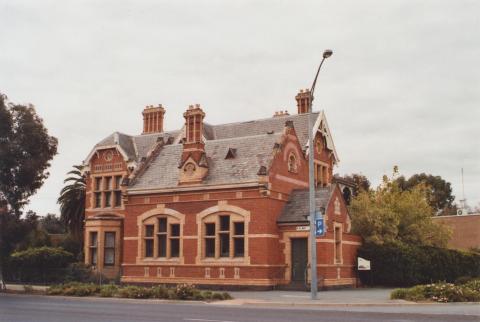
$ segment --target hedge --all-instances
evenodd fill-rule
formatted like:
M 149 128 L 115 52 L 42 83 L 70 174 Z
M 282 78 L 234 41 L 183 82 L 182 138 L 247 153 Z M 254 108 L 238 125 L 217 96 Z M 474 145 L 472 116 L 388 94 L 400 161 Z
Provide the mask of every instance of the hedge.
M 22 282 L 37 282 L 44 283 L 58 281 L 64 278 L 67 266 L 74 261 L 74 256 L 61 248 L 43 247 L 37 248 L 30 248 L 26 250 L 12 253 L 8 261 L 8 267 L 9 275 L 13 277 L 14 280 L 18 280 Z
M 418 246 L 399 244 L 378 245 L 372 244 L 364 244 L 358 251 L 358 256 L 371 261 L 371 271 L 363 271 L 359 272 L 359 276 L 363 284 L 368 285 L 397 286 L 410 286 L 420 284 L 426 284 L 441 281 L 452 283 L 459 278 L 466 276 L 471 277 L 480 277 L 480 254 L 476 253 L 426 246 Z

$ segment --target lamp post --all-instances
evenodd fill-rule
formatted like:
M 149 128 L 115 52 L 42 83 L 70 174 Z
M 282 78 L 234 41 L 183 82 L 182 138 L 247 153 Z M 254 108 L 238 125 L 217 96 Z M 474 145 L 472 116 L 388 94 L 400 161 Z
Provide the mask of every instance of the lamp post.
M 308 119 L 308 130 L 309 138 L 308 136 L 309 162 L 309 203 L 310 235 L 311 249 L 310 247 L 311 285 L 311 296 L 312 300 L 317 299 L 317 290 L 318 286 L 317 277 L 316 231 L 315 219 L 315 205 L 314 160 L 313 133 L 312 117 L 313 109 L 313 101 L 314 97 L 313 95 L 320 70 L 326 58 L 330 57 L 333 53 L 333 51 L 328 49 L 323 52 L 323 57 L 319 66 L 310 91 L 310 103 Z

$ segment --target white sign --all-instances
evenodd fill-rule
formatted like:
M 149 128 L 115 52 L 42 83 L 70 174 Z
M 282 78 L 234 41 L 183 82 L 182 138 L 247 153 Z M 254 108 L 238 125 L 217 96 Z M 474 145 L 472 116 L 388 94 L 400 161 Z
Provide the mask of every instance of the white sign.
M 296 231 L 309 231 L 310 229 L 310 227 L 308 226 L 297 226 L 296 229 Z
M 360 271 L 369 270 L 371 269 L 370 262 L 370 261 L 360 257 L 359 256 L 357 260 L 358 262 L 358 270 Z

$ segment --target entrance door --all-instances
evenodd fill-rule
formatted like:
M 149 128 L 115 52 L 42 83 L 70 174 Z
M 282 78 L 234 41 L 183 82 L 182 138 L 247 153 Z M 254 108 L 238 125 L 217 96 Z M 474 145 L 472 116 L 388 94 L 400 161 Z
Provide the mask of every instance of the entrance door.
M 307 266 L 308 261 L 307 238 L 295 238 L 291 240 L 291 254 L 292 270 L 291 274 L 292 278 L 292 283 L 305 283 L 305 277 Z

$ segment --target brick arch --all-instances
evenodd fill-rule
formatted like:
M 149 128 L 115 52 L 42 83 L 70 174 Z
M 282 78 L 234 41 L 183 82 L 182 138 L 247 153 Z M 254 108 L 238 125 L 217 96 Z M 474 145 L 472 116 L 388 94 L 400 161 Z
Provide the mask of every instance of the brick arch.
M 183 214 L 173 209 L 169 208 L 165 208 L 165 206 L 163 205 L 158 205 L 157 208 L 152 209 L 145 212 L 139 216 L 137 218 L 137 224 L 140 226 L 146 220 L 151 217 L 160 215 L 164 215 L 171 216 L 179 220 L 182 225 L 185 223 L 185 214 Z

